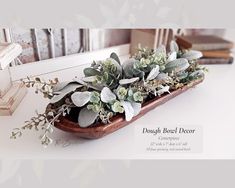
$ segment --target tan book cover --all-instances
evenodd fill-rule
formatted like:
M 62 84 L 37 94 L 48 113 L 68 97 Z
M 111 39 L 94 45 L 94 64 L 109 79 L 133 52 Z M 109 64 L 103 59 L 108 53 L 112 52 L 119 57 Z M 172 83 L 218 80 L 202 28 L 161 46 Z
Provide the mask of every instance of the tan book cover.
M 186 35 L 182 36 L 176 36 L 176 42 L 181 46 L 188 49 L 189 48 L 196 50 L 216 50 L 229 49 L 233 48 L 233 43 L 220 37 L 212 35 L 196 35 L 198 36 L 190 35 Z
M 203 58 L 198 60 L 198 63 L 201 64 L 209 64 L 207 65 L 212 64 L 232 64 L 233 62 L 233 57 L 229 57 L 231 58 Z
M 215 50 L 213 51 L 201 51 L 203 55 L 203 57 L 220 58 L 228 58 L 232 56 L 232 55 L 231 51 L 227 50 Z

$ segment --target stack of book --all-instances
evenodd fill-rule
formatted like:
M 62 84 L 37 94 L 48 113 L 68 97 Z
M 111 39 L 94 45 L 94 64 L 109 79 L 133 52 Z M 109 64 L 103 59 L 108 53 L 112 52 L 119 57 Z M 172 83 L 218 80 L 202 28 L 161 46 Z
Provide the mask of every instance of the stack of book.
M 233 61 L 233 57 L 231 51 L 233 47 L 233 43 L 220 37 L 212 35 L 199 35 L 195 36 L 191 35 L 186 35 L 182 36 L 176 36 L 176 41 L 182 50 L 183 49 L 187 49 L 198 50 L 202 52 L 203 56 L 199 61 L 200 64 L 231 64 Z

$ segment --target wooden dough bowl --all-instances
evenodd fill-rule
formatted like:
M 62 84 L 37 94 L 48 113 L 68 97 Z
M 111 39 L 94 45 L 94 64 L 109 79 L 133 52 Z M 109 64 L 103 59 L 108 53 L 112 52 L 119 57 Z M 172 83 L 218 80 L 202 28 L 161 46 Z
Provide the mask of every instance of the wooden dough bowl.
M 164 94 L 159 97 L 157 97 L 148 101 L 142 105 L 142 108 L 140 112 L 137 116 L 133 117 L 131 121 L 126 121 L 123 113 L 115 116 L 111 118 L 111 123 L 107 124 L 99 123 L 95 125 L 85 128 L 81 128 L 78 123 L 69 120 L 65 117 L 61 117 L 58 122 L 55 123 L 55 127 L 64 131 L 74 133 L 78 136 L 82 138 L 93 139 L 97 139 L 107 135 L 114 132 L 123 127 L 130 124 L 136 120 L 141 117 L 149 111 L 164 103 L 173 98 L 193 87 L 202 82 L 204 80 L 202 79 L 198 79 L 187 85 L 186 85 L 179 89 L 173 91 L 169 94 Z

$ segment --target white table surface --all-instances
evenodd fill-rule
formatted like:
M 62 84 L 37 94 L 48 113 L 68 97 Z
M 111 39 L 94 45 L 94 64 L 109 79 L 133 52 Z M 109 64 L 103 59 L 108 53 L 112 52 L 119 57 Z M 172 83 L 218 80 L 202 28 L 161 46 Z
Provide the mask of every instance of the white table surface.
M 53 144 L 47 148 L 42 147 L 38 138 L 40 134 L 34 131 L 26 131 L 22 138 L 15 140 L 8 139 L 12 129 L 22 125 L 24 121 L 29 119 L 35 115 L 35 109 L 43 113 L 48 101 L 34 94 L 34 89 L 29 89 L 28 93 L 12 117 L 0 117 L 0 158 L 8 158 L 33 159 L 37 158 L 44 159 L 69 159 L 73 158 L 78 159 L 166 159 L 212 159 L 216 158 L 223 159 L 235 158 L 235 65 L 210 65 L 208 73 L 204 82 L 196 87 L 169 101 L 165 104 L 153 110 L 130 125 L 112 134 L 97 140 L 86 140 L 75 137 L 71 134 L 55 129 L 53 137 L 60 145 Z M 177 125 L 197 125 L 202 127 L 203 131 L 203 152 L 199 153 L 171 153 L 139 154 L 135 152 L 135 126 L 147 126 L 146 122 L 150 123 L 156 123 L 160 126 Z M 81 75 L 82 67 L 77 67 L 49 74 L 42 77 L 46 79 L 57 77 L 61 80 L 70 80 L 75 76 Z M 69 146 L 63 147 L 64 141 Z

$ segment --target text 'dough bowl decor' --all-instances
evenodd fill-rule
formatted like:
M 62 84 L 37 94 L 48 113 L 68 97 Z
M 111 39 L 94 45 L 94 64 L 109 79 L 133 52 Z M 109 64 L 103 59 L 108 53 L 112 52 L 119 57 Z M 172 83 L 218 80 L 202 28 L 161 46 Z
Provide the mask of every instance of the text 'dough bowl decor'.
M 50 103 L 47 107 L 44 113 L 40 114 L 26 122 L 24 126 L 13 130 L 11 137 L 14 139 L 22 135 L 22 131 L 28 129 L 43 130 L 44 134 L 41 137 L 41 144 L 46 145 L 52 143 L 52 139 L 48 135 L 53 132 L 53 126 L 65 131 L 74 133 L 80 137 L 93 139 L 102 137 L 115 131 L 125 126 L 139 118 L 152 109 L 162 104 L 203 81 L 205 69 L 198 65 L 197 60 L 203 55 L 198 51 L 179 50 L 178 46 L 173 40 L 170 44 L 170 50 L 167 54 L 165 46 L 162 46 L 155 50 L 143 48 L 138 51 L 133 57 L 122 63 L 114 52 L 106 60 L 93 62 L 90 67 L 84 69 L 84 78 L 75 78 L 69 82 L 63 82 L 59 83 L 57 78 L 46 83 L 39 78 L 29 78 L 23 81 L 27 87 L 36 87 L 36 93 L 41 92 L 45 97 L 50 99 Z

